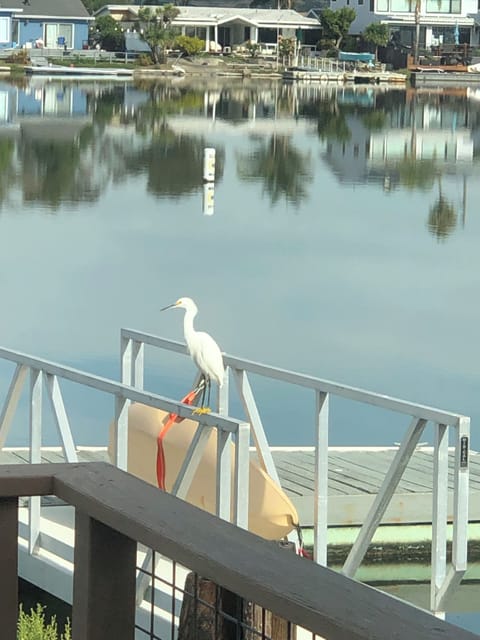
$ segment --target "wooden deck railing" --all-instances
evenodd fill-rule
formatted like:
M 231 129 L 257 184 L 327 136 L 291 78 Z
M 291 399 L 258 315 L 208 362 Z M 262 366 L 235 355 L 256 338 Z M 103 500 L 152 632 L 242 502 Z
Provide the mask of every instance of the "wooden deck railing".
M 73 592 L 73 640 L 133 640 L 135 631 L 135 582 L 137 541 L 247 600 L 278 614 L 292 623 L 330 640 L 376 640 L 394 638 L 398 640 L 472 640 L 480 637 L 449 624 L 425 612 L 317 564 L 282 551 L 275 545 L 175 498 L 104 462 L 55 464 L 5 465 L 0 467 L 0 616 L 3 640 L 14 640 L 16 636 L 17 606 L 17 558 L 18 496 L 55 495 L 76 508 Z

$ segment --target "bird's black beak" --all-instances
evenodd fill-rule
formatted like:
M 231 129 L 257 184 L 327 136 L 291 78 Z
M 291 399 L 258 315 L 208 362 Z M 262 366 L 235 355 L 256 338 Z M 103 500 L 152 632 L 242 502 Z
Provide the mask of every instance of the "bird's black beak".
M 174 304 L 167 305 L 166 307 L 160 309 L 160 311 L 162 311 L 172 308 L 176 306 L 176 303 L 172 303 Z

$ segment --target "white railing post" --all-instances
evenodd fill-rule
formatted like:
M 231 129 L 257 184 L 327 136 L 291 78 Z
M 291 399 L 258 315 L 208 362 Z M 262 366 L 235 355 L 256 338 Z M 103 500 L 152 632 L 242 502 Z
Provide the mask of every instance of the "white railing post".
M 236 435 L 235 460 L 234 502 L 234 524 L 248 530 L 249 506 L 249 470 L 250 454 L 249 450 L 250 444 L 250 425 L 247 423 L 239 423 Z
M 317 563 L 327 567 L 328 522 L 328 451 L 329 429 L 329 397 L 327 393 L 315 392 L 316 408 L 315 407 L 316 426 L 315 451 L 315 474 L 314 497 L 314 558 Z
M 128 467 L 128 410 L 131 403 L 129 399 L 116 395 L 114 413 L 115 411 L 114 426 L 115 437 L 114 440 L 114 462 L 116 466 L 126 471 Z
M 30 463 L 41 463 L 42 422 L 42 372 L 37 369 L 30 369 L 30 410 L 29 415 L 30 437 Z M 30 554 L 34 553 L 38 547 L 40 528 L 40 518 L 41 504 L 39 496 L 31 496 L 29 500 L 29 538 L 28 545 Z
M 11 423 L 13 419 L 23 387 L 28 371 L 28 367 L 21 364 L 17 364 L 12 380 L 7 393 L 0 417 L 0 449 L 4 447 L 10 429 Z
M 69 422 L 57 377 L 51 374 L 45 374 L 48 391 L 48 396 L 50 400 L 55 423 L 60 436 L 63 452 L 67 462 L 78 462 L 78 458 Z
M 120 352 L 121 373 L 120 377 L 122 384 L 131 386 L 132 382 L 132 339 L 124 337 L 122 332 L 121 337 L 121 354 Z
M 469 452 L 470 430 L 470 418 L 461 416 L 458 421 L 456 437 L 454 479 L 453 516 L 452 559 L 451 565 L 443 584 L 437 592 L 436 607 L 440 611 L 445 610 L 446 604 L 461 581 L 467 568 L 468 534 L 469 473 Z
M 448 495 L 448 426 L 441 424 L 435 424 L 433 472 L 432 505 L 432 542 L 431 561 L 432 565 L 430 609 L 438 612 L 437 594 L 443 585 L 446 576 L 447 556 L 446 558 L 447 535 Z
M 144 386 L 144 342 L 135 341 L 133 342 L 132 359 L 133 359 L 132 366 L 132 378 L 131 385 L 138 389 L 143 390 Z
M 230 522 L 231 518 L 231 485 L 232 473 L 231 436 L 230 432 L 219 429 L 217 429 L 217 453 L 216 476 L 216 515 Z

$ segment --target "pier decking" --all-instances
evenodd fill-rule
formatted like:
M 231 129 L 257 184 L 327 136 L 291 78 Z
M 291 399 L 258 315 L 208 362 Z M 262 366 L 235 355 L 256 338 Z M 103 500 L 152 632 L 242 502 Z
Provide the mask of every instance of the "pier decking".
M 394 447 L 329 447 L 328 526 L 342 527 L 359 526 L 364 522 L 367 514 L 398 449 Z M 433 448 L 424 446 L 417 449 L 411 458 L 382 522 L 387 525 L 411 525 L 432 523 L 432 504 Z M 310 447 L 272 447 L 272 453 L 282 487 L 291 499 L 298 511 L 301 526 L 305 528 L 313 527 L 313 508 L 315 475 L 314 462 L 314 449 Z M 470 521 L 480 521 L 480 454 L 470 451 Z M 77 451 L 80 462 L 90 462 L 109 461 L 107 449 L 103 447 L 78 447 Z M 7 448 L 0 452 L 0 464 L 29 463 L 29 450 L 25 448 Z M 44 447 L 42 451 L 42 462 L 66 462 L 60 447 Z M 453 491 L 453 451 L 449 451 L 449 508 L 452 509 Z

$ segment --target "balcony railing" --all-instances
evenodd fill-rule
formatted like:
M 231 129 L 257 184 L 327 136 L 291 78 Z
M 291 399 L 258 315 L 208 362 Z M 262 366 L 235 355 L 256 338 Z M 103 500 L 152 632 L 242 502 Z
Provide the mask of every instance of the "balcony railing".
M 194 574 L 194 589 L 187 594 L 187 600 L 193 603 L 188 639 L 195 640 L 206 637 L 198 621 L 207 604 L 199 597 L 198 582 L 202 578 L 240 598 L 242 603 L 227 615 L 221 605 L 212 605 L 210 617 L 212 624 L 208 637 L 212 640 L 231 638 L 255 638 L 269 640 L 274 635 L 266 629 L 265 620 L 271 611 L 286 622 L 283 638 L 325 638 L 329 640 L 383 640 L 394 637 L 398 640 L 478 640 L 479 636 L 445 622 L 421 610 L 314 563 L 282 550 L 275 545 L 192 506 L 106 463 L 69 464 L 0 465 L 0 619 L 2 623 L 2 640 L 16 640 L 18 570 L 18 497 L 23 496 L 56 496 L 75 508 L 75 536 L 73 594 L 73 639 L 78 640 L 133 640 L 137 631 L 145 639 L 176 638 L 177 598 L 187 589 L 175 579 L 175 567 L 180 564 Z M 169 577 L 162 572 L 155 577 L 171 585 L 171 633 L 159 635 L 152 623 L 149 630 L 135 625 L 135 591 L 137 542 L 170 560 Z M 244 613 L 254 604 L 261 609 L 256 623 Z M 220 631 L 219 619 L 228 621 L 229 636 Z M 184 624 L 186 615 L 183 607 L 180 617 Z M 152 621 L 155 602 L 152 598 Z

